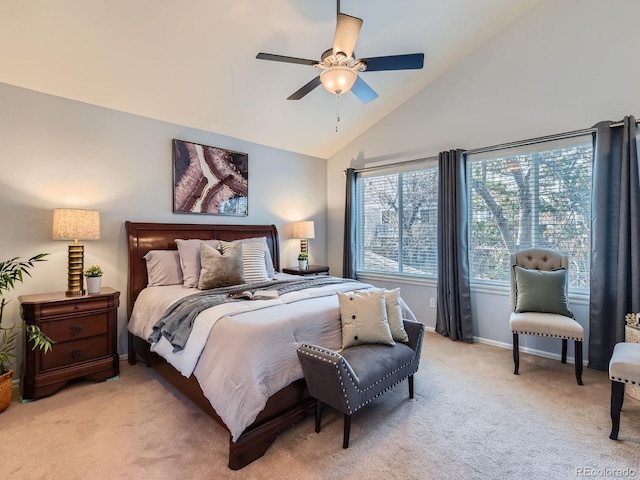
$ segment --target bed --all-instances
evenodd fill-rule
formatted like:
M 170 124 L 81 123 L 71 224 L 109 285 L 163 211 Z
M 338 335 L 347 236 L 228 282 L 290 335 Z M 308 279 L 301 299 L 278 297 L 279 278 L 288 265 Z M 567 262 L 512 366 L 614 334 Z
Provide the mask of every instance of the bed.
M 234 470 L 240 469 L 263 455 L 279 433 L 301 421 L 313 411 L 313 401 L 309 396 L 304 379 L 298 378 L 275 392 L 269 392 L 265 405 L 252 422 L 239 434 L 225 424 L 224 417 L 212 405 L 210 391 L 196 378 L 198 373 L 185 376 L 166 360 L 152 351 L 147 340 L 128 331 L 128 362 L 133 365 L 140 359 L 152 366 L 170 383 L 230 432 L 228 466 Z M 280 271 L 278 231 L 274 225 L 204 225 L 157 223 L 139 223 L 127 221 L 125 225 L 128 238 L 128 283 L 127 312 L 130 325 L 136 301 L 152 288 L 147 288 L 147 266 L 144 257 L 151 250 L 173 250 L 177 249 L 175 239 L 221 240 L 229 242 L 234 240 L 265 237 L 275 271 Z

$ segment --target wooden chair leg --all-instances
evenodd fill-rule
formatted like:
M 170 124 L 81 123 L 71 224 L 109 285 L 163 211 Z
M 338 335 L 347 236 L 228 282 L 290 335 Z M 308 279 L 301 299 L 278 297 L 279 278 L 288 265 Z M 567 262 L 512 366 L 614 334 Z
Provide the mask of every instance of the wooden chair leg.
M 567 339 L 562 338 L 562 353 L 561 362 L 564 364 L 566 364 L 567 352 Z
M 582 376 L 583 366 L 582 341 L 577 341 L 577 339 L 574 343 L 575 368 L 575 372 L 578 385 L 583 385 Z
M 343 445 L 343 449 L 347 449 L 349 445 L 350 428 L 351 422 L 351 415 L 345 413 L 344 418 L 344 426 Z
M 519 337 L 517 333 L 513 333 L 513 348 L 514 370 L 514 374 L 518 376 L 519 366 Z
M 609 439 L 617 440 L 619 431 L 621 411 L 624 397 L 624 383 L 618 382 L 612 380 L 611 397 L 611 409 L 610 411 L 612 423 L 612 428 Z
M 321 421 L 322 403 L 320 400 L 316 400 L 315 422 L 315 432 L 318 433 L 321 431 Z
M 408 378 L 409 392 L 409 398 L 412 399 L 414 398 L 414 379 L 413 375 L 410 375 Z

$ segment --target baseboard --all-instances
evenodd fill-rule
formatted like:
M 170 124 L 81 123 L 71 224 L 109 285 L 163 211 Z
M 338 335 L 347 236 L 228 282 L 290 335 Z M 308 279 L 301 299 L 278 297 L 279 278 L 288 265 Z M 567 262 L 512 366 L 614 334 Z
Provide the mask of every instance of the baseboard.
M 561 355 L 527 347 L 520 346 L 520 352 L 560 361 L 561 359 Z M 474 342 L 485 344 L 505 349 L 512 350 L 512 344 L 474 336 Z M 567 356 L 567 363 L 575 363 L 575 357 Z M 424 326 L 426 331 L 435 332 L 435 327 Z M 583 359 L 583 366 L 587 366 L 589 361 Z

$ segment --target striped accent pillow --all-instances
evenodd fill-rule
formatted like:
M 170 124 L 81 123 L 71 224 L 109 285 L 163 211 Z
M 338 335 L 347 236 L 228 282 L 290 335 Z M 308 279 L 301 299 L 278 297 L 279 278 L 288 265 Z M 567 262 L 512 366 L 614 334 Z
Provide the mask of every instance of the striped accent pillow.
M 266 242 L 240 242 L 242 246 L 242 259 L 245 282 L 248 283 L 265 281 L 269 279 L 265 263 L 265 254 Z M 233 243 L 221 241 L 219 247 L 224 254 Z

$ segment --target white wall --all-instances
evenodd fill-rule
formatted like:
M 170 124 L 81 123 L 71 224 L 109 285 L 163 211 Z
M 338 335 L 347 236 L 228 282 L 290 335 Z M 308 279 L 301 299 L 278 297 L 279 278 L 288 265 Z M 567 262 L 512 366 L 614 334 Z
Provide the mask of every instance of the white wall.
M 474 53 L 403 106 L 395 111 L 331 158 L 328 163 L 329 264 L 334 272 L 341 268 L 344 196 L 344 169 L 350 166 L 357 168 L 371 162 L 429 157 L 452 148 L 470 149 L 590 127 L 600 120 L 619 120 L 630 113 L 640 117 L 640 96 L 638 92 L 640 65 L 638 61 L 637 20 L 640 16 L 640 2 L 633 0 L 546 0 L 500 35 Z M 506 292 L 473 291 L 474 335 L 509 346 L 512 338 L 508 326 L 509 301 Z M 428 309 L 427 299 L 436 294 L 433 287 L 402 285 L 403 296 L 419 317 L 430 326 L 435 326 L 435 309 Z M 546 339 L 525 336 L 522 340 L 523 347 L 559 353 L 559 345 Z M 583 302 L 572 301 L 571 306 L 583 327 L 588 325 L 588 306 Z M 429 68 L 429 55 L 426 51 L 425 68 Z
M 276 224 L 280 232 L 281 262 L 283 267 L 295 265 L 300 241 L 290 239 L 289 221 L 315 219 L 316 238 L 309 241 L 312 263 L 326 264 L 326 164 L 323 160 L 246 142 L 232 138 L 162 122 L 0 84 L 0 261 L 16 256 L 28 257 L 41 252 L 50 252 L 49 262 L 38 264 L 30 277 L 8 297 L 15 299 L 6 308 L 5 321 L 18 322 L 18 295 L 67 290 L 67 242 L 53 241 L 51 237 L 53 207 L 95 208 L 101 212 L 101 240 L 85 242 L 85 265 L 100 264 L 104 271 L 103 284 L 121 290 L 119 315 L 119 352 L 126 352 L 125 322 L 126 318 L 127 250 L 124 221 L 138 221 L 188 223 Z M 244 152 L 249 155 L 249 216 L 239 217 L 172 213 L 172 157 L 171 142 L 173 138 Z

